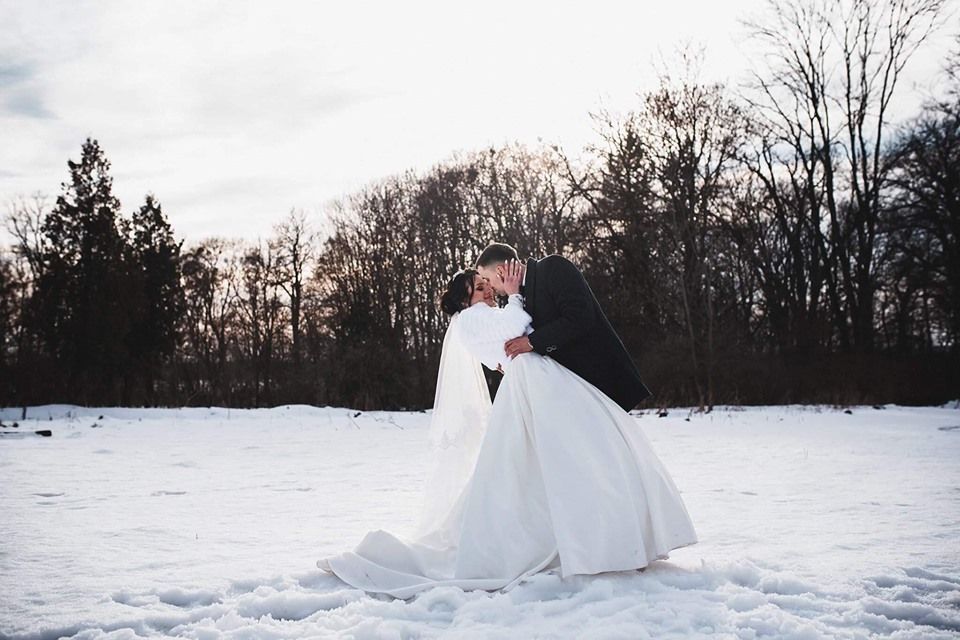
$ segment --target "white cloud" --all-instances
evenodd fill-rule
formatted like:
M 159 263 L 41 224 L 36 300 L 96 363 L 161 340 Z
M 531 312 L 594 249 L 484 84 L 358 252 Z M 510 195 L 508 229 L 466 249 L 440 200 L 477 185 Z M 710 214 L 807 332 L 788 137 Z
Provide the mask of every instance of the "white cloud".
M 56 195 L 66 175 L 66 158 L 76 158 L 85 136 L 97 137 L 113 163 L 116 190 L 128 212 L 138 206 L 147 190 L 156 193 L 179 233 L 193 239 L 212 233 L 261 236 L 292 206 L 312 209 L 367 182 L 410 168 L 423 169 L 461 149 L 476 149 L 513 140 L 561 142 L 574 152 L 593 137 L 588 112 L 604 104 L 619 110 L 635 105 L 637 91 L 654 84 L 653 60 L 683 40 L 706 44 L 708 77 L 735 81 L 746 65 L 737 43 L 744 33 L 737 19 L 757 10 L 762 0 L 721 3 L 678 0 L 668 3 L 632 2 L 406 2 L 28 2 L 0 1 L 0 121 L 5 143 L 0 147 L 0 199 L 40 190 Z

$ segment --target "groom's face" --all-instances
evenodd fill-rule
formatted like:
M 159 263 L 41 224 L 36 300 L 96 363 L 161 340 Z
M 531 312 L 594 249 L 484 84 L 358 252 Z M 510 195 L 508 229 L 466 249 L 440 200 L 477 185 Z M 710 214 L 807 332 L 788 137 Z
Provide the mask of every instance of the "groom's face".
M 486 279 L 494 290 L 499 295 L 504 295 L 504 285 L 503 276 L 505 272 L 505 263 L 501 263 L 488 266 L 480 266 L 477 270 L 480 276 Z

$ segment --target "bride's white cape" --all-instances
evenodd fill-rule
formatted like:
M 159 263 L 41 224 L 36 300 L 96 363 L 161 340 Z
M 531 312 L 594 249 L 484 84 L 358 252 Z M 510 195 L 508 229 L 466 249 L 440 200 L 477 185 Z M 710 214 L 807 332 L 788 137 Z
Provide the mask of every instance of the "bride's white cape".
M 509 362 L 495 400 L 491 407 L 476 348 L 478 338 L 502 346 L 501 335 L 518 336 L 516 322 L 530 323 L 521 308 L 490 309 L 480 303 L 454 316 L 445 336 L 431 435 L 439 463 L 427 489 L 419 533 L 408 541 L 381 530 L 369 532 L 354 551 L 322 559 L 317 564 L 356 588 L 407 598 L 424 589 L 444 585 L 486 590 L 509 589 L 530 574 L 556 567 L 563 576 L 635 569 L 667 557 L 669 551 L 697 542 L 695 531 L 676 486 L 633 417 L 597 388 L 548 357 L 528 352 Z

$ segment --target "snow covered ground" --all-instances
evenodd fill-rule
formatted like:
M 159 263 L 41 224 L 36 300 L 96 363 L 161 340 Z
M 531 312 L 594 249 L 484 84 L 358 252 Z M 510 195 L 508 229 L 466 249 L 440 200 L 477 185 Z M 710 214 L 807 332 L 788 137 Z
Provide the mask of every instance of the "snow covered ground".
M 365 412 L 297 406 L 262 410 L 189 409 L 173 410 L 103 409 L 51 406 L 31 408 L 24 422 L 18 410 L 0 410 L 0 415 L 0 614 L 0 638 L 131 638 L 160 635 L 195 639 L 335 637 L 370 638 L 672 638 L 710 636 L 726 638 L 952 638 L 960 636 L 960 410 L 952 408 L 855 407 L 852 412 L 816 407 L 721 409 L 704 416 L 673 409 L 665 419 L 648 412 L 636 417 L 680 487 L 702 541 L 640 571 L 567 579 L 544 573 L 505 594 L 436 588 L 408 602 L 368 596 L 315 569 L 316 559 L 354 546 L 369 528 L 411 533 L 427 468 L 426 413 Z M 36 429 L 50 429 L 51 437 L 33 435 Z

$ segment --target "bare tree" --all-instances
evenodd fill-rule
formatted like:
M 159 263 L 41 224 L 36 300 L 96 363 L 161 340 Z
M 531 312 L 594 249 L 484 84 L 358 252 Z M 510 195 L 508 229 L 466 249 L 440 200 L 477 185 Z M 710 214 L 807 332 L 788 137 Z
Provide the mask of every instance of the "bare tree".
M 883 220 L 885 231 L 890 235 L 885 246 L 891 256 L 889 269 L 893 277 L 887 287 L 887 294 L 894 301 L 896 322 L 895 341 L 903 352 L 907 342 L 923 335 L 921 343 L 928 351 L 939 345 L 949 345 L 955 353 L 960 353 L 960 78 L 954 76 L 948 97 L 926 103 L 919 117 L 909 123 L 891 154 L 897 162 L 892 176 L 894 189 L 890 199 L 891 205 Z
M 199 395 L 211 401 L 231 402 L 232 398 L 229 375 L 227 367 L 231 341 L 234 336 L 237 311 L 239 256 L 240 249 L 237 242 L 218 238 L 210 238 L 184 251 L 182 265 L 185 299 L 184 327 L 180 330 L 186 341 L 181 356 L 188 371 L 200 368 L 188 379 L 190 400 Z
M 836 332 L 842 348 L 872 349 L 878 223 L 892 164 L 885 151 L 891 103 L 906 63 L 937 25 L 945 0 L 769 0 L 768 18 L 748 25 L 765 52 L 765 67 L 755 75 L 755 105 L 768 126 L 768 142 L 760 152 L 762 167 L 759 171 L 778 206 L 792 201 L 798 209 L 787 228 L 793 239 L 809 231 L 814 235 L 818 257 L 826 267 L 809 269 L 813 279 L 823 275 Z
M 283 290 L 286 295 L 289 311 L 292 355 L 295 369 L 298 369 L 301 362 L 302 311 L 304 303 L 305 281 L 310 272 L 315 259 L 316 247 L 316 236 L 309 223 L 306 214 L 301 210 L 293 209 L 274 229 L 274 236 L 271 241 L 276 258 L 277 283 Z
M 626 326 L 625 341 L 635 349 L 644 342 L 653 343 L 661 354 L 673 349 L 673 360 L 684 361 L 681 385 L 685 397 L 692 397 L 705 410 L 714 404 L 720 318 L 725 317 L 739 300 L 726 283 L 732 276 L 730 241 L 723 227 L 729 217 L 739 152 L 747 132 L 744 114 L 722 85 L 701 83 L 698 76 L 702 54 L 688 48 L 679 52 L 680 76 L 662 72 L 659 88 L 642 96 L 641 109 L 620 118 L 603 112 L 594 117 L 600 124 L 604 147 L 594 149 L 594 167 L 579 175 L 568 161 L 568 176 L 575 191 L 589 203 L 582 220 L 588 272 L 598 278 L 598 292 L 610 301 L 614 322 Z
M 287 320 L 283 315 L 284 306 L 280 298 L 280 284 L 282 280 L 277 272 L 277 256 L 269 242 L 266 247 L 259 243 L 245 250 L 240 260 L 237 302 L 237 341 L 244 366 L 252 375 L 252 402 L 255 407 L 271 399 L 273 380 L 274 363 L 283 358 L 282 323 Z
M 38 191 L 29 197 L 19 196 L 10 201 L 7 214 L 4 221 L 6 230 L 13 236 L 15 242 L 13 251 L 27 262 L 33 282 L 38 279 L 42 269 L 42 243 L 43 239 L 41 229 L 44 218 L 52 208 L 48 197 Z

